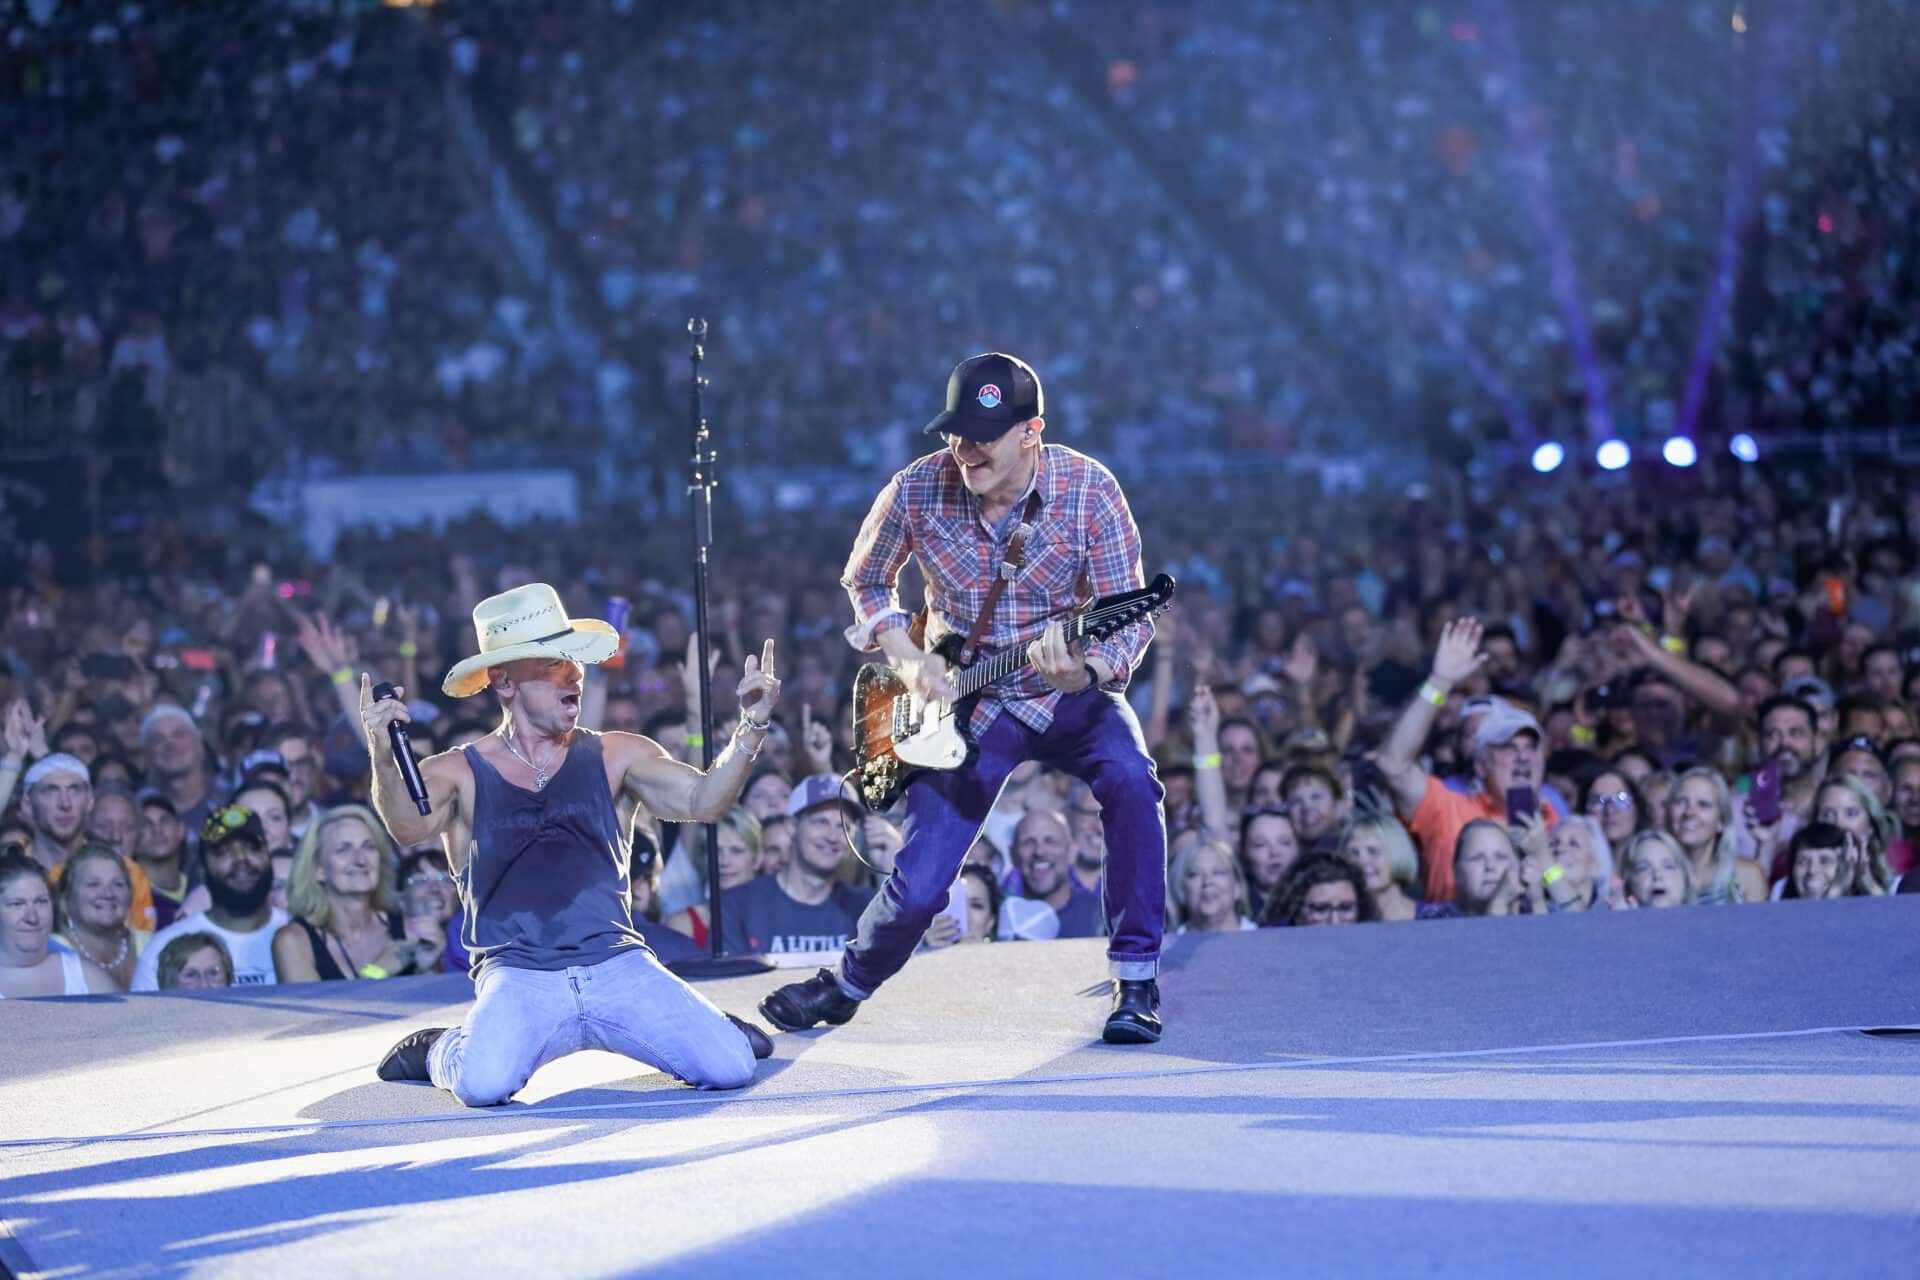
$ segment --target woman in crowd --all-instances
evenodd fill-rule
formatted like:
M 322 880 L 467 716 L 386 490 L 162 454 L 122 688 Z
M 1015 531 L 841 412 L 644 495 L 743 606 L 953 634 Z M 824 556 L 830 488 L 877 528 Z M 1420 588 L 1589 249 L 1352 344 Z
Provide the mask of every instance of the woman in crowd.
M 1857 862 L 1856 873 L 1860 880 L 1851 889 L 1862 894 L 1885 894 L 1893 887 L 1894 879 L 1887 863 L 1887 848 L 1901 834 L 1898 816 L 1883 807 L 1864 783 L 1853 777 L 1830 777 L 1816 792 L 1814 810 L 1815 821 L 1831 824 L 1850 834 L 1864 847 L 1865 857 Z
M 1302 856 L 1288 868 L 1267 907 L 1262 923 L 1268 927 L 1337 924 L 1378 921 L 1379 914 L 1356 866 L 1337 855 L 1313 853 Z
M 29 856 L 10 852 L 0 856 L 0 999 L 112 992 L 120 989 L 103 970 L 74 952 L 50 949 L 54 920 L 54 898 L 45 869 Z
M 792 784 L 785 774 L 778 770 L 764 767 L 755 772 L 741 792 L 740 805 L 764 824 L 772 816 L 785 814 Z
M 970 943 L 994 941 L 997 937 L 1000 911 L 1003 897 L 1002 890 L 989 867 L 970 862 L 962 867 L 961 884 L 966 894 L 968 907 L 968 929 L 960 941 Z
M 1241 870 L 1251 902 L 1263 904 L 1268 901 L 1285 872 L 1300 855 L 1300 843 L 1291 817 L 1285 808 L 1256 808 L 1243 815 L 1240 826 L 1239 851 Z
M 69 858 L 64 867 L 59 892 L 62 927 L 59 940 L 101 968 L 121 990 L 129 989 L 140 955 L 152 933 L 130 928 L 125 922 L 132 895 L 131 879 L 125 864 L 116 851 L 104 844 L 89 843 Z
M 270 856 L 290 853 L 294 845 L 291 820 L 291 807 L 285 790 L 275 782 L 254 778 L 239 788 L 230 801 L 248 809 L 257 815 L 267 836 Z
M 395 852 L 382 822 L 365 806 L 348 804 L 324 811 L 309 827 L 296 849 L 288 898 L 294 918 L 274 935 L 273 950 L 277 979 L 284 983 L 388 977 L 397 974 L 435 971 L 440 961 L 445 939 L 409 938 L 405 920 L 395 904 Z
M 1693 863 L 1673 836 L 1663 831 L 1642 831 L 1629 840 L 1622 858 L 1625 900 L 1630 907 L 1672 908 L 1692 905 L 1696 897 Z
M 761 851 L 762 826 L 759 820 L 745 808 L 736 805 L 715 825 L 718 854 L 719 888 L 724 891 L 756 878 Z M 708 947 L 709 909 L 706 903 L 704 845 L 701 841 L 688 842 L 682 841 L 681 854 L 691 853 L 701 886 L 700 900 L 667 918 L 667 927 L 691 938 L 698 949 Z
M 776 875 L 787 866 L 791 858 L 794 829 L 794 819 L 783 811 L 762 820 L 761 849 L 757 870 L 758 875 Z
M 1174 859 L 1168 874 L 1169 891 L 1175 909 L 1172 916 L 1179 921 L 1178 933 L 1249 930 L 1257 927 L 1250 916 L 1246 885 L 1232 850 L 1222 843 L 1205 839 L 1186 845 Z
M 161 990 L 217 989 L 232 986 L 233 964 L 225 943 L 215 934 L 208 932 L 194 932 L 176 936 L 162 947 L 158 960 L 158 983 Z
M 1866 845 L 1860 837 L 1830 822 L 1816 821 L 1796 833 L 1789 844 L 1788 874 L 1781 887 L 1782 899 L 1815 899 L 1864 895 L 1860 867 L 1866 856 Z
M 1768 896 L 1766 874 L 1758 862 L 1737 856 L 1738 829 L 1734 826 L 1731 795 L 1724 780 L 1711 769 L 1702 767 L 1689 770 L 1678 778 L 1666 803 L 1667 827 L 1690 862 L 1692 879 L 1701 905 L 1764 901 Z
M 1418 859 L 1405 828 L 1392 816 L 1374 813 L 1352 821 L 1341 838 L 1339 853 L 1360 870 L 1366 890 L 1373 897 L 1381 920 L 1391 922 L 1415 920 L 1419 905 Z
M 1638 788 L 1625 773 L 1609 766 L 1592 776 L 1580 796 L 1580 811 L 1598 822 L 1603 836 L 1611 847 L 1622 847 L 1638 831 L 1652 826 L 1645 803 Z
M 1611 845 L 1600 820 L 1588 815 L 1574 815 L 1556 825 L 1548 837 L 1550 864 L 1562 868 L 1553 885 L 1546 886 L 1546 894 L 1554 911 L 1581 911 L 1607 908 L 1614 876 Z
M 420 940 L 440 940 L 443 944 L 439 971 L 464 971 L 465 965 L 455 964 L 455 949 L 449 932 L 459 908 L 457 887 L 448 869 L 444 855 L 439 849 L 420 849 L 400 859 L 397 875 L 398 897 L 408 936 Z

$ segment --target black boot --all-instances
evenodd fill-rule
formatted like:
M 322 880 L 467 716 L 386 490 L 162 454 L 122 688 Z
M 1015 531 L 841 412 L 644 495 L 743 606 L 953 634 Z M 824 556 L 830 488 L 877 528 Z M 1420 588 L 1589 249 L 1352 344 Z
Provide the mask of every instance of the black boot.
M 764 1017 L 780 1030 L 791 1032 L 806 1030 L 823 1021 L 832 1026 L 842 1025 L 851 1019 L 858 1010 L 860 1002 L 845 994 L 832 971 L 822 967 L 815 976 L 805 981 L 781 987 L 761 1001 L 759 1008 Z
M 430 1082 L 428 1063 L 429 1051 L 448 1028 L 427 1028 L 412 1032 L 394 1045 L 387 1053 L 377 1068 L 377 1074 L 380 1079 L 391 1082 L 419 1081 Z
M 1111 1011 L 1104 1028 L 1103 1039 L 1110 1044 L 1136 1044 L 1157 1042 L 1162 1035 L 1157 980 L 1117 980 Z
M 764 1060 L 773 1054 L 773 1046 L 769 1037 L 761 1028 L 734 1015 L 728 1013 L 724 1015 L 746 1038 L 751 1048 L 753 1056 L 756 1060 Z

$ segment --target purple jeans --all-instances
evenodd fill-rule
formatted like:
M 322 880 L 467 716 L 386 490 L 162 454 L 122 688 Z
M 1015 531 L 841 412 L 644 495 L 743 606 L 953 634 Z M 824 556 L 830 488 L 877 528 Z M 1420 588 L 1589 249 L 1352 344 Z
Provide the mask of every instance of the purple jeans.
M 1004 712 L 987 729 L 972 761 L 957 770 L 925 773 L 908 787 L 904 839 L 892 873 L 865 910 L 841 963 L 840 981 L 852 994 L 869 995 L 903 966 L 946 901 L 949 889 L 1014 767 L 1030 758 L 1086 781 L 1101 807 L 1106 846 L 1102 885 L 1111 975 L 1128 980 L 1155 978 L 1164 927 L 1166 888 L 1166 837 L 1162 805 L 1164 792 L 1134 713 L 1120 696 L 1092 688 L 1060 698 L 1052 725 L 1039 734 Z

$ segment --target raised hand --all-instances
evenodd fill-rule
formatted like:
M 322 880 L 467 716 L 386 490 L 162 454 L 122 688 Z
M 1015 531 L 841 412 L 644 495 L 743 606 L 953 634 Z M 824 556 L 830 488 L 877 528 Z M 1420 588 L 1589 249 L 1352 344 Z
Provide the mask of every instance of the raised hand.
M 1317 650 L 1309 634 L 1303 629 L 1296 637 L 1288 652 L 1284 667 L 1284 673 L 1289 681 L 1302 688 L 1310 688 L 1317 672 Z
M 1220 713 L 1210 686 L 1204 683 L 1196 683 L 1189 702 L 1188 715 L 1190 728 L 1198 754 L 1208 754 L 1217 749 Z
M 302 616 L 298 621 L 297 639 L 302 651 L 318 670 L 328 673 L 352 668 L 358 656 L 357 641 L 332 624 L 325 612 L 310 617 Z
M 1444 692 L 1477 672 L 1487 662 L 1487 655 L 1481 648 L 1484 630 L 1477 618 L 1458 618 L 1444 626 L 1436 650 L 1430 680 Z
M 44 718 L 36 718 L 25 698 L 16 698 L 6 709 L 3 735 L 4 753 L 6 757 L 24 761 L 31 754 L 37 742 L 44 741 Z
M 824 722 L 813 718 L 810 704 L 803 701 L 801 709 L 801 750 L 810 762 L 809 772 L 824 772 L 830 769 L 833 745 L 832 729 Z
M 1690 587 L 1684 590 L 1671 586 L 1661 593 L 1662 603 L 1662 629 L 1664 634 L 1679 637 L 1684 636 L 1695 591 Z
M 375 700 L 373 696 L 373 682 L 369 673 L 362 672 L 359 704 L 361 721 L 368 740 L 369 748 L 377 761 L 384 750 L 389 756 L 393 753 L 386 727 L 397 720 L 403 723 L 410 722 L 411 716 L 404 701 L 404 688 L 396 688 L 396 696 L 391 699 Z
M 754 727 L 763 728 L 770 722 L 780 695 L 780 685 L 775 666 L 775 640 L 767 638 L 760 656 L 750 655 L 746 658 L 742 677 L 736 688 L 737 699 L 744 718 Z

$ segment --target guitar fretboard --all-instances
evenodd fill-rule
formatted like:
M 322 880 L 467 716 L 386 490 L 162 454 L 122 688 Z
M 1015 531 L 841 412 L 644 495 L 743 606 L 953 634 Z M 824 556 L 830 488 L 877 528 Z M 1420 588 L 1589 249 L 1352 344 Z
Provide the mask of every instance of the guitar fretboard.
M 971 696 L 987 686 L 1030 665 L 1025 648 L 1016 646 L 979 661 L 958 673 L 952 681 L 959 698 Z M 1098 639 L 1105 638 L 1149 611 L 1150 605 L 1142 600 L 1131 600 L 1124 604 L 1094 609 L 1071 620 L 1066 627 L 1066 636 L 1070 644 L 1091 635 Z

